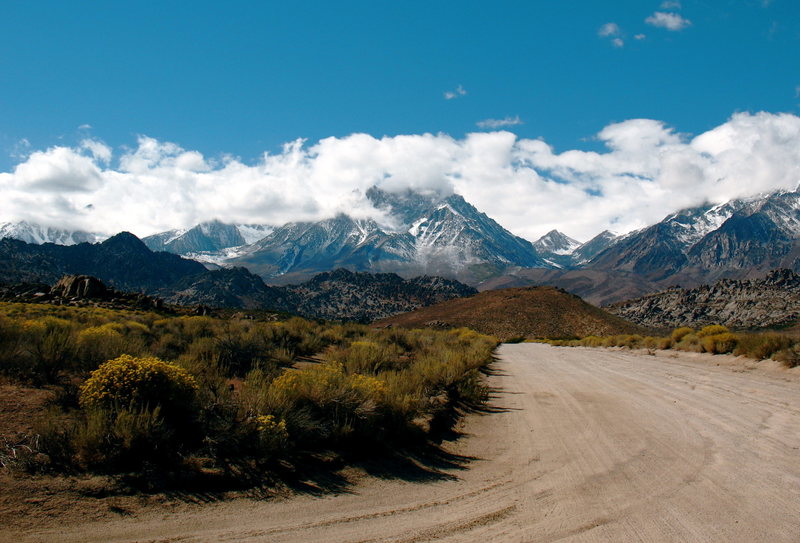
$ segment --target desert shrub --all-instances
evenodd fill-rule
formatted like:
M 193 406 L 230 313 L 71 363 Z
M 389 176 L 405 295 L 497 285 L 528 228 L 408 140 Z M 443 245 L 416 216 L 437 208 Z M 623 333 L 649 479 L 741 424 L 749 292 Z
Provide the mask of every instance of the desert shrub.
M 618 346 L 625 347 L 630 349 L 634 349 L 642 347 L 644 339 L 642 336 L 634 334 L 635 335 L 623 335 L 618 338 Z
M 49 316 L 34 320 L 27 320 L 22 323 L 21 338 L 23 348 L 29 360 L 28 373 L 28 379 L 35 384 L 56 383 L 63 371 L 67 370 L 74 359 L 75 353 L 75 332 L 73 324 L 69 321 L 55 317 Z
M 720 354 L 732 353 L 738 342 L 738 338 L 729 332 L 722 332 L 724 333 L 702 336 L 701 341 L 704 349 L 707 353 Z
M 20 360 L 21 338 L 21 332 L 20 327 L 17 321 L 0 316 L 0 373 L 13 378 L 19 378 L 24 371 Z
M 228 330 L 215 340 L 218 357 L 218 364 L 227 371 L 228 375 L 242 377 L 253 368 L 266 361 L 266 354 L 261 346 L 251 338 L 243 334 Z
M 790 347 L 793 343 L 792 339 L 787 336 L 773 333 L 765 333 L 763 334 L 741 334 L 736 348 L 733 354 L 741 355 L 760 360 L 771 357 L 773 354 Z
M 673 343 L 676 344 L 680 342 L 684 337 L 690 334 L 694 334 L 694 329 L 687 327 L 680 327 L 672 331 L 671 338 Z
M 647 349 L 659 349 L 661 342 L 661 338 L 650 336 L 643 337 L 642 346 Z
M 115 409 L 97 408 L 87 412 L 85 418 L 78 423 L 74 431 L 73 444 L 77 464 L 85 469 L 113 471 L 141 470 L 145 465 L 163 466 L 172 465 L 178 461 L 182 441 L 176 438 L 175 430 L 163 420 L 159 406 L 153 409 L 132 405 Z
M 189 344 L 184 338 L 169 332 L 158 334 L 158 338 L 151 346 L 150 350 L 152 355 L 158 358 L 166 360 L 176 360 L 185 352 Z
M 289 437 L 285 421 L 270 414 L 271 415 L 259 415 L 253 418 L 251 423 L 255 428 L 255 437 L 254 441 L 259 459 L 267 459 L 278 455 L 287 448 Z
M 729 329 L 727 327 L 720 325 L 709 325 L 704 327 L 699 331 L 696 334 L 698 338 L 702 338 L 719 334 L 728 333 Z
M 800 346 L 793 344 L 792 346 L 773 353 L 771 358 L 781 363 L 788 368 L 793 368 L 800 365 Z
M 125 337 L 111 324 L 103 324 L 105 325 L 88 327 L 78 332 L 76 340 L 78 367 L 89 371 L 98 367 L 101 363 L 114 358 L 124 353 L 126 346 Z
M 703 347 L 700 342 L 700 338 L 693 332 L 682 335 L 679 341 L 673 345 L 673 349 L 692 352 L 703 352 Z M 673 341 L 674 339 L 674 332 L 673 334 Z
M 704 351 L 715 354 L 724 354 L 733 352 L 737 345 L 738 341 L 737 336 L 729 332 L 724 332 L 711 335 L 706 335 L 701 337 L 701 341 Z
M 360 340 L 352 342 L 347 348 L 340 347 L 329 352 L 328 356 L 329 360 L 343 364 L 348 373 L 362 373 L 375 374 L 398 367 L 400 351 L 396 344 Z
M 348 437 L 355 432 L 366 431 L 380 415 L 378 408 L 385 390 L 385 383 L 375 378 L 360 374 L 348 375 L 340 363 L 325 363 L 302 370 L 288 370 L 270 384 L 271 412 L 304 412 L 310 415 L 310 426 L 294 428 L 290 424 L 289 431 L 298 430 L 300 439 L 306 439 L 315 434 L 319 438 L 339 441 Z
M 81 408 L 88 410 L 97 409 L 112 410 L 127 409 L 142 410 L 159 408 L 161 415 L 171 422 L 178 424 L 186 423 L 193 417 L 197 388 L 196 380 L 184 368 L 153 357 L 145 357 L 139 358 L 128 355 L 123 355 L 101 365 L 98 369 L 94 370 L 81 388 L 79 401 Z
M 585 337 L 580 341 L 580 345 L 590 347 L 601 347 L 603 344 L 603 338 L 593 335 Z

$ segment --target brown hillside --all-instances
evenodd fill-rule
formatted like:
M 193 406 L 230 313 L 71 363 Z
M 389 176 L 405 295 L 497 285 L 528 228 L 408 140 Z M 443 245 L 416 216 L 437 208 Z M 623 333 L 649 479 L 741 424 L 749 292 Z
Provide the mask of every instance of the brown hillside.
M 585 302 L 581 298 L 553 287 L 525 287 L 486 291 L 471 297 L 454 299 L 377 321 L 375 325 L 389 325 L 407 328 L 440 327 L 467 327 L 482 333 L 493 335 L 503 340 L 519 337 L 534 338 L 559 338 L 630 333 L 640 333 L 644 330 L 636 325 L 606 312 Z

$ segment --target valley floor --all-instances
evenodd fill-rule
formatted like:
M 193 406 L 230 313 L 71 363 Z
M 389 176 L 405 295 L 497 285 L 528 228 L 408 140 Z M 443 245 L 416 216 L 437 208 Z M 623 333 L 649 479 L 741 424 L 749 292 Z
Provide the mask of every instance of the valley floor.
M 436 475 L 416 482 L 410 477 L 374 477 L 363 473 L 355 484 L 343 486 L 338 492 L 264 501 L 240 500 L 167 509 L 150 506 L 131 516 L 88 522 L 49 523 L 17 534 L 0 530 L 2 541 L 119 542 L 202 542 L 381 541 L 385 542 L 464 541 L 542 542 L 553 541 L 797 541 L 800 518 L 800 375 L 795 371 L 748 370 L 746 365 L 724 358 L 667 352 L 654 356 L 635 352 L 552 347 L 538 344 L 503 345 L 489 383 L 497 389 L 488 412 L 468 416 L 461 430 L 467 435 L 447 446 L 451 462 L 443 464 Z

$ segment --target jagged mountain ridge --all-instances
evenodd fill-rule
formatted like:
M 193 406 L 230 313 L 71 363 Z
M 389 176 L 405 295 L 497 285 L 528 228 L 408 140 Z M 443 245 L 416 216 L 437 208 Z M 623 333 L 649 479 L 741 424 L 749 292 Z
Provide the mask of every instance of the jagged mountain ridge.
M 150 293 L 183 277 L 205 272 L 203 264 L 164 252 L 153 252 L 133 234 L 123 232 L 97 244 L 83 243 L 67 246 L 49 243 L 38 245 L 8 238 L 0 240 L 0 282 L 11 283 L 43 283 L 52 284 L 64 275 L 88 275 L 96 277 L 117 290 Z
M 39 244 L 50 243 L 68 246 L 86 242 L 93 243 L 103 240 L 106 237 L 99 234 L 76 230 L 71 230 L 45 226 L 25 221 L 0 223 L 0 239 L 5 238 L 15 239 L 21 241 L 32 244 Z
M 408 276 L 424 274 L 442 275 L 469 280 L 511 266 L 549 266 L 537 254 L 531 243 L 512 234 L 456 194 L 444 198 L 408 192 L 395 195 L 374 188 L 367 192 L 375 206 L 388 212 L 400 226 L 393 229 L 383 227 L 372 219 L 355 219 L 343 214 L 314 223 L 290 223 L 276 229 L 263 239 L 243 249 L 238 257 L 229 260 L 228 264 L 244 266 L 272 282 L 312 276 L 317 273 L 341 267 L 356 271 L 395 272 Z
M 749 199 L 735 200 L 719 205 L 708 205 L 680 211 L 651 226 L 624 236 L 585 265 L 594 269 L 634 272 L 650 280 L 695 285 L 725 277 L 741 278 L 781 267 L 800 269 L 800 191 L 779 191 L 768 195 Z
M 248 224 L 228 224 L 218 220 L 213 220 L 201 223 L 191 228 L 171 230 L 142 238 L 143 242 L 153 251 L 164 251 L 204 261 L 216 262 L 231 254 L 236 254 L 235 249 L 255 242 L 269 234 L 273 228 L 266 225 Z

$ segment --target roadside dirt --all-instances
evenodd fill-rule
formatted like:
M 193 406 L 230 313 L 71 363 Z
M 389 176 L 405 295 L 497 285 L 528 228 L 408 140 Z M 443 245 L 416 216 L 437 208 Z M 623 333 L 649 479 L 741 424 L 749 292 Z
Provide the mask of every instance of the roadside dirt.
M 798 371 L 749 369 L 730 358 L 678 354 L 674 357 L 624 351 L 560 348 L 537 344 L 502 345 L 490 382 L 497 391 L 488 412 L 468 416 L 463 427 L 464 437 L 447 446 L 446 460 L 428 477 L 393 476 L 363 472 L 344 473 L 338 490 L 263 501 L 242 499 L 215 503 L 143 507 L 133 513 L 99 520 L 57 519 L 18 532 L 0 531 L 0 541 L 47 542 L 345 542 L 500 541 L 507 542 L 594 541 L 797 542 L 800 534 L 800 379 Z

